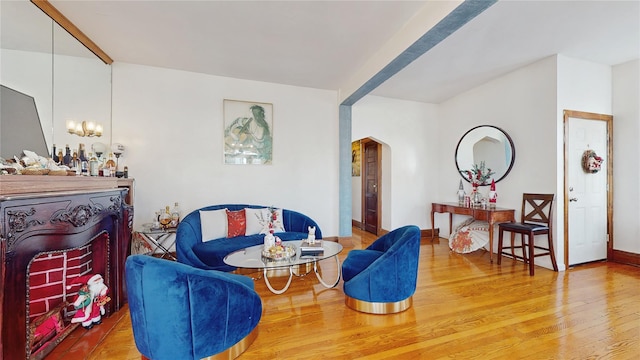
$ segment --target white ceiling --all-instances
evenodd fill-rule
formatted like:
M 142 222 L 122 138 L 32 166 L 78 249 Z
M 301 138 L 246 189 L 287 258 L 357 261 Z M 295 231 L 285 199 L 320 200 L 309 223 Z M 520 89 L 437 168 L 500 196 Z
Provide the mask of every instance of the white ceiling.
M 96 1 L 49 0 L 56 7 L 116 61 L 183 70 L 221 76 L 324 89 L 337 90 L 425 5 L 425 1 Z M 402 99 L 438 103 L 517 68 L 551 55 L 558 54 L 609 65 L 614 65 L 640 58 L 640 0 L 618 1 L 531 1 L 501 0 L 374 90 L 371 94 Z

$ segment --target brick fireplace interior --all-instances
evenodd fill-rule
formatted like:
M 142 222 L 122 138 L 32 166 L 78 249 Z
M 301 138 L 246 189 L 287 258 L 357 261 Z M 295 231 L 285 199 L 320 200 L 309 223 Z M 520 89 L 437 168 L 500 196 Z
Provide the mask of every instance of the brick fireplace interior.
M 32 358 L 36 359 L 44 357 L 49 351 L 79 325 L 71 323 L 71 319 L 76 311 L 73 304 L 77 296 L 79 287 L 72 282 L 80 276 L 91 274 L 100 274 L 108 277 L 108 242 L 108 234 L 103 232 L 92 239 L 90 243 L 75 249 L 63 249 L 38 255 L 31 262 L 28 269 L 27 300 L 29 328 L 27 343 L 31 348 Z

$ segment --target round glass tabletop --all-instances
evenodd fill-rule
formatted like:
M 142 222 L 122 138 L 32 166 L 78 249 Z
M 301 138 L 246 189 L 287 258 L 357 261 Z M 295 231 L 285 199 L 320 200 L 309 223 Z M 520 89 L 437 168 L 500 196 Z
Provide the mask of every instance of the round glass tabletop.
M 283 245 L 294 247 L 296 254 L 290 257 L 281 259 L 273 259 L 267 258 L 262 255 L 263 245 L 258 245 L 235 251 L 227 255 L 223 260 L 227 265 L 240 268 L 259 269 L 278 268 L 287 267 L 309 263 L 337 256 L 343 249 L 342 245 L 336 242 L 317 240 L 315 241 L 321 241 L 323 250 L 322 254 L 313 256 L 309 255 L 301 256 L 300 247 L 303 240 L 293 240 L 291 241 L 283 241 Z

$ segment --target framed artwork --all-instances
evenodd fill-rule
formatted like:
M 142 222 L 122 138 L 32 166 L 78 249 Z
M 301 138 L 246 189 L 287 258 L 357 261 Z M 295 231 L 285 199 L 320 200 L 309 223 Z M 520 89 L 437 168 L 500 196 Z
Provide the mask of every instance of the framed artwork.
M 357 177 L 361 175 L 361 145 L 359 140 L 357 141 L 352 142 L 352 175 L 353 177 Z
M 223 104 L 224 136 L 224 163 L 245 165 L 252 164 L 272 164 L 273 132 L 273 105 L 269 103 L 264 103 L 224 99 Z

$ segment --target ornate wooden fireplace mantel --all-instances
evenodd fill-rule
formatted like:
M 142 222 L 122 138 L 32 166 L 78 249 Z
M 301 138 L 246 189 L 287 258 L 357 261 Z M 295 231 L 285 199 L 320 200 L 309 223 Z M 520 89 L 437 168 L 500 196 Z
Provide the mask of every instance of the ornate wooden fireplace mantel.
M 95 258 L 104 260 L 94 262 L 92 271 L 102 273 L 112 300 L 106 306 L 107 316 L 126 304 L 126 294 L 124 280 L 124 262 L 129 251 L 133 213 L 133 207 L 124 202 L 133 183 L 123 185 L 117 178 L 59 177 L 5 175 L 0 177 L 0 283 L 2 290 L 0 294 L 0 359 L 40 359 L 64 338 L 65 334 L 51 340 L 47 345 L 37 349 L 31 349 L 29 302 L 29 266 L 36 257 L 46 254 L 77 249 L 87 245 L 95 239 L 107 239 L 94 247 Z

